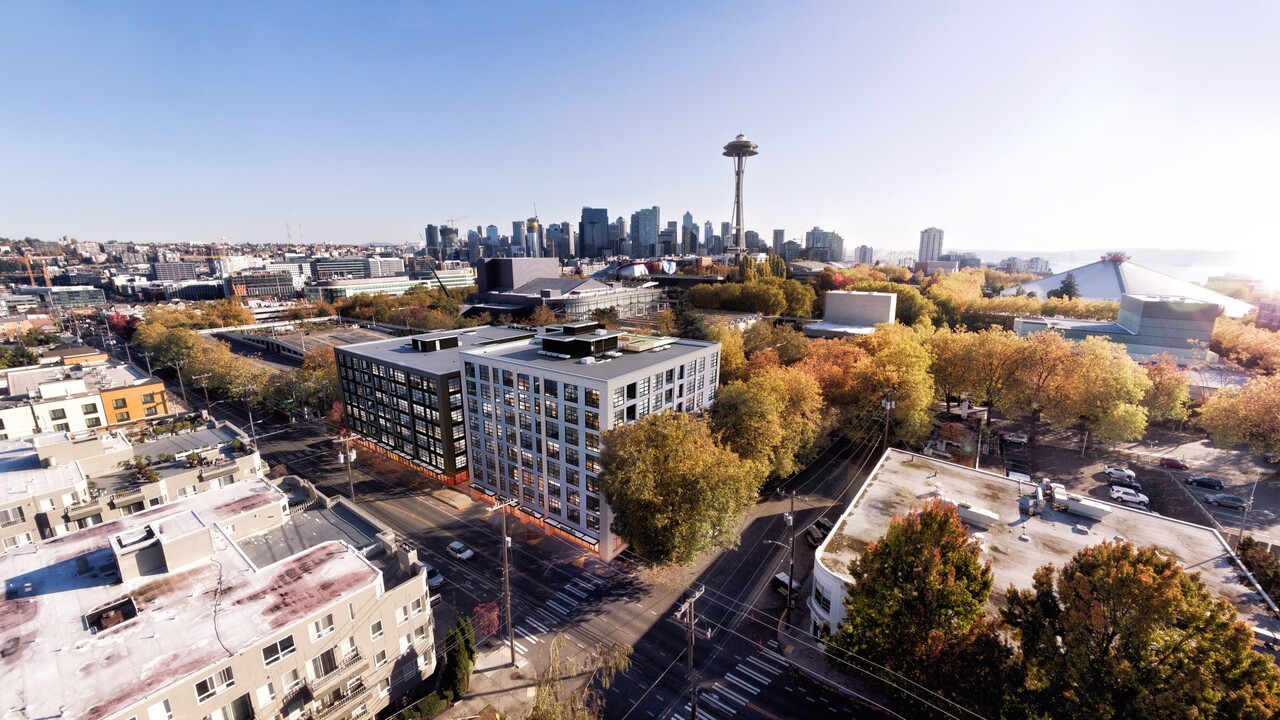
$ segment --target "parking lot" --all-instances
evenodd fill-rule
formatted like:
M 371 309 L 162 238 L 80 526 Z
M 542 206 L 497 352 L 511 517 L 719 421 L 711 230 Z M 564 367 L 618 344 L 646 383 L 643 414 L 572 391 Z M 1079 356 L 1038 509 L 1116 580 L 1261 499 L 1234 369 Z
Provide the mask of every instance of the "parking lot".
M 1215 448 L 1194 432 L 1177 433 L 1155 428 L 1144 442 L 1092 448 L 1080 451 L 1082 437 L 1076 432 L 1043 432 L 1023 454 L 1016 446 L 1010 449 L 1017 462 L 1030 462 L 1034 476 L 1063 484 L 1072 492 L 1111 502 L 1107 475 L 1102 471 L 1106 465 L 1118 465 L 1132 470 L 1141 486 L 1141 492 L 1150 499 L 1148 509 L 1161 515 L 1199 524 L 1215 526 L 1226 535 L 1236 535 L 1244 519 L 1246 532 L 1261 540 L 1280 545 L 1280 466 L 1269 464 L 1259 455 L 1241 450 Z M 1254 501 L 1246 519 L 1242 510 L 1210 504 L 1204 499 L 1219 492 Z M 1222 491 L 1188 485 L 1187 479 L 1198 474 L 1223 481 Z M 1159 466 L 1161 457 L 1176 458 L 1188 466 L 1186 470 Z

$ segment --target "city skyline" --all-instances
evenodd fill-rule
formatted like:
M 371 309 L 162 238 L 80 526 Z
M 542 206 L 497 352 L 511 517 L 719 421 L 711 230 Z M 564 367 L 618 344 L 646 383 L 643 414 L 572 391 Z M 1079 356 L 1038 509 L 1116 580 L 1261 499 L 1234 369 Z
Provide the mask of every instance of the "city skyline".
M 133 7 L 128 11 L 53 3 L 5 6 L 0 15 L 18 33 L 0 52 L 13 112 L 0 120 L 9 170 L 0 186 L 0 235 L 104 241 L 285 242 L 287 225 L 308 242 L 413 242 L 424 226 L 457 216 L 459 229 L 540 215 L 544 223 L 577 220 L 583 207 L 607 208 L 611 218 L 656 206 L 718 224 L 732 217 L 732 168 L 719 149 L 739 131 L 761 145 L 751 169 L 746 226 L 767 238 L 779 227 L 795 240 L 815 225 L 876 249 L 911 250 L 922 227 L 944 227 L 950 247 L 1067 250 L 1101 246 L 1247 250 L 1277 241 L 1268 216 L 1277 185 L 1268 170 L 1280 157 L 1278 99 L 1259 91 L 1280 68 L 1264 34 L 1280 13 L 1273 6 L 1160 9 L 1091 4 L 1061 8 L 990 5 L 960 10 L 825 6 L 710 5 L 621 8 L 591 6 L 472 8 L 299 6 Z M 589 98 L 616 85 L 655 103 L 627 103 L 592 120 Z M 567 32 L 576 42 L 530 53 L 516 38 Z M 673 123 L 656 121 L 676 104 L 704 108 Z M 725 98 L 706 93 L 731 78 L 747 80 Z M 743 49 L 786 46 L 785 54 Z

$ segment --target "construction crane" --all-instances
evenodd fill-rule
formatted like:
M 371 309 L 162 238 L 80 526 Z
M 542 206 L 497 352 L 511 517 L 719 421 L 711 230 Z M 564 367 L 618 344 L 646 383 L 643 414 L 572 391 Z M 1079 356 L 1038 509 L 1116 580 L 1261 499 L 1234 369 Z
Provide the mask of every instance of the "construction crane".
M 452 228 L 456 230 L 457 229 L 456 222 L 457 220 L 466 219 L 470 216 L 459 216 L 455 217 L 446 218 Z

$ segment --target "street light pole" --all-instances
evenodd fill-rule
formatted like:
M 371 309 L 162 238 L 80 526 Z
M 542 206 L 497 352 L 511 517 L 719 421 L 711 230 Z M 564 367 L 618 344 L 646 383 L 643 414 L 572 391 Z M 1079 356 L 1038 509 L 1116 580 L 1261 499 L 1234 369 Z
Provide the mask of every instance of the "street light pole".
M 1239 547 L 1239 543 L 1243 540 L 1248 513 L 1252 506 L 1259 478 L 1255 477 L 1252 487 L 1249 499 L 1242 510 L 1242 517 L 1240 527 L 1239 536 L 1237 542 L 1237 548 Z
M 151 362 L 152 353 L 148 352 L 143 352 L 142 354 L 146 360 L 147 366 L 148 375 L 153 375 L 153 372 Z
M 884 394 L 881 404 L 885 411 L 885 418 L 883 442 L 886 451 L 889 446 L 889 440 L 891 420 L 891 412 L 894 408 L 895 404 L 892 398 L 894 394 L 892 390 L 886 390 Z
M 518 498 L 509 498 L 500 502 L 487 511 L 492 512 L 497 511 L 501 513 L 502 523 L 503 590 L 503 597 L 505 618 L 512 667 L 516 666 L 516 656 L 513 627 L 511 615 L 511 597 L 509 579 L 510 572 L 509 553 L 510 540 L 507 529 L 507 508 L 517 506 L 519 502 Z
M 795 496 L 795 491 L 787 492 L 779 490 L 777 491 L 789 497 L 790 505 L 790 511 L 784 514 L 784 520 L 790 531 L 790 542 L 789 547 L 790 555 L 788 576 L 793 584 L 795 583 L 795 539 L 796 535 Z M 791 589 L 788 587 L 787 600 L 787 605 L 788 609 L 794 609 L 794 604 Z
M 253 389 L 243 387 L 237 389 L 237 393 L 242 393 L 246 406 L 253 447 L 252 448 L 255 454 L 255 474 L 260 472 L 260 455 L 258 451 L 258 447 L 252 412 L 251 393 Z
M 175 360 L 169 364 L 176 369 L 184 404 L 184 406 L 190 407 L 181 370 L 182 361 Z

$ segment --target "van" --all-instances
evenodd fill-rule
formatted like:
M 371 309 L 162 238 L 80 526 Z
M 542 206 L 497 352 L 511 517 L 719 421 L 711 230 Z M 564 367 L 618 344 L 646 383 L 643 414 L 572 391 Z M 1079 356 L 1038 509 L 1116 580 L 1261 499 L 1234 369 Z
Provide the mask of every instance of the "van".
M 791 594 L 798 594 L 799 588 L 799 584 L 792 580 L 788 574 L 784 572 L 780 572 L 773 577 L 770 582 L 770 586 L 777 592 L 787 598 L 789 588 Z

